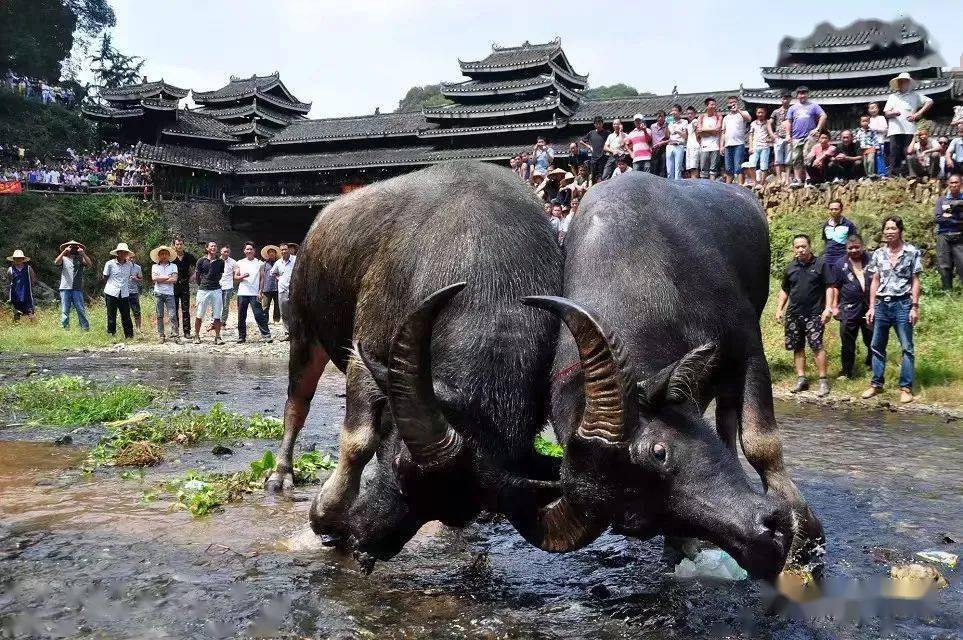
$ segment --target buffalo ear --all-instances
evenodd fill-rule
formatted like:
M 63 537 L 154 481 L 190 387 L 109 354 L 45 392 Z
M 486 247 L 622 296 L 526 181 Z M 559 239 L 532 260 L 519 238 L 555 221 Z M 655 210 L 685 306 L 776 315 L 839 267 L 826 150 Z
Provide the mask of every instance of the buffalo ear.
M 639 401 L 642 406 L 654 411 L 666 403 L 681 403 L 692 397 L 711 374 L 717 360 L 718 346 L 715 342 L 709 342 L 693 349 L 679 360 L 665 367 L 655 374 L 638 383 Z
M 369 372 L 382 394 L 386 397 L 388 396 L 389 380 L 388 367 L 375 359 L 363 348 L 359 342 L 354 342 L 354 352 Z

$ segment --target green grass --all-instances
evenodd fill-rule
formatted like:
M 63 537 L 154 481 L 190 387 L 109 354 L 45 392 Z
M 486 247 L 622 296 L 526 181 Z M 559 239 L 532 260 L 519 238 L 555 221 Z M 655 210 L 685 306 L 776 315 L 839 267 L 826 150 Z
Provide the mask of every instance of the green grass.
M 939 404 L 955 408 L 963 408 L 963 307 L 963 298 L 958 291 L 951 294 L 940 292 L 938 278 L 933 274 L 926 274 L 923 280 L 924 292 L 920 300 L 920 321 L 914 329 L 914 344 L 916 356 L 917 394 L 921 402 Z M 795 382 L 792 353 L 784 349 L 784 327 L 774 319 L 780 283 L 774 280 L 770 286 L 770 297 L 762 319 L 763 340 L 775 387 L 790 388 Z M 857 396 L 868 387 L 872 373 L 861 365 L 866 352 L 860 339 L 857 344 L 856 375 L 853 380 L 834 380 L 840 369 L 839 323 L 833 319 L 825 331 L 824 343 L 828 351 L 830 376 L 833 394 Z M 882 398 L 895 401 L 898 394 L 897 384 L 901 357 L 898 340 L 893 332 L 890 337 L 886 375 L 886 392 Z M 811 379 L 815 378 L 815 365 L 807 349 L 807 373 Z
M 558 444 L 548 439 L 541 434 L 538 434 L 535 439 L 535 448 L 538 453 L 545 456 L 560 458 L 563 457 L 563 448 Z
M 39 307 L 34 320 L 23 318 L 16 322 L 6 306 L 0 311 L 0 351 L 15 353 L 51 353 L 66 349 L 75 350 L 107 346 L 118 341 L 106 333 L 106 316 L 105 307 L 101 304 L 94 304 L 87 307 L 91 330 L 87 332 L 80 330 L 75 313 L 71 312 L 71 327 L 65 331 L 60 325 L 60 314 L 59 307 Z
M 15 416 L 24 416 L 31 424 L 51 426 L 63 426 L 86 425 L 123 419 L 136 410 L 148 406 L 163 395 L 162 390 L 139 384 L 110 384 L 96 383 L 79 376 L 61 375 L 53 377 L 37 377 L 0 388 L 0 397 Z

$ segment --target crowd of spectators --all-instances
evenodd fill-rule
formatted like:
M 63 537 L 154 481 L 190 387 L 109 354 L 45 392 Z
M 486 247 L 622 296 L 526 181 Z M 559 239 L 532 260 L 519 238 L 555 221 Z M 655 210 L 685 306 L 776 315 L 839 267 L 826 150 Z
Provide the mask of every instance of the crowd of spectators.
M 65 192 L 99 190 L 119 188 L 148 188 L 152 183 L 151 167 L 135 160 L 132 147 L 123 151 L 115 144 L 98 153 L 87 152 L 79 154 L 68 148 L 66 157 L 58 161 L 25 163 L 0 169 L 0 178 L 6 181 L 19 180 L 26 189 Z
M 79 106 L 80 98 L 72 88 L 49 84 L 45 81 L 15 74 L 11 71 L 7 71 L 2 86 L 8 90 L 26 99 L 33 100 L 46 104 L 58 104 L 67 108 L 74 108 Z
M 532 149 L 510 159 L 511 168 L 530 184 L 546 203 L 558 202 L 566 213 L 570 201 L 594 184 L 633 171 L 643 171 L 673 179 L 693 178 L 716 179 L 759 188 L 769 179 L 791 186 L 858 179 L 881 179 L 901 175 L 924 180 L 945 178 L 963 173 L 963 119 L 957 117 L 952 124 L 957 131 L 954 138 L 932 136 L 922 116 L 932 107 L 932 99 L 915 91 L 915 81 L 906 73 L 891 80 L 892 93 L 884 104 L 869 103 L 857 129 L 836 132 L 835 139 L 827 127 L 827 113 L 811 99 L 804 85 L 781 96 L 781 105 L 770 113 L 765 107 L 756 108 L 753 115 L 742 109 L 736 96 L 725 97 L 726 113 L 718 111 L 716 98 L 705 98 L 701 114 L 694 106 L 673 105 L 669 114 L 659 111 L 654 122 L 648 123 L 642 113 L 634 115 L 634 128 L 627 133 L 617 118 L 608 130 L 601 117 L 595 119 L 594 128 L 559 154 L 540 137 Z M 565 169 L 557 160 L 556 155 L 565 155 Z

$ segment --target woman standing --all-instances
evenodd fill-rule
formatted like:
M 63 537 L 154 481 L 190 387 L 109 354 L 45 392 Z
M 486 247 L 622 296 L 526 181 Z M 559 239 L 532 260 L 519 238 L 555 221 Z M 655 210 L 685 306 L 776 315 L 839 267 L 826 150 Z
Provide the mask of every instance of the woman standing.
M 9 286 L 8 291 L 8 300 L 14 309 L 14 321 L 19 320 L 22 315 L 28 316 L 31 320 L 35 319 L 32 289 L 35 278 L 35 273 L 29 264 L 30 258 L 26 256 L 22 250 L 17 249 L 6 260 L 12 264 L 8 269 Z
M 878 103 L 873 102 L 868 104 L 868 113 L 870 118 L 869 127 L 876 135 L 878 146 L 876 147 L 875 162 L 876 175 L 883 177 L 888 176 L 887 165 L 887 158 L 889 157 L 888 124 L 886 117 L 880 113 L 880 108 Z

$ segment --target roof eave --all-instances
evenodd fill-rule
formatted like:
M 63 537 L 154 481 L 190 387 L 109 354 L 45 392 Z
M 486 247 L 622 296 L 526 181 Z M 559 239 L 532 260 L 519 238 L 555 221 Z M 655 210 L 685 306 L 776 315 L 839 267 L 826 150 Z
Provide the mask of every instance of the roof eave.
M 902 72 L 914 72 L 932 68 L 928 66 L 903 66 L 883 69 L 871 69 L 863 71 L 855 71 L 835 73 L 777 73 L 767 72 L 764 67 L 761 76 L 766 80 L 820 81 L 862 78 L 872 76 L 889 76 L 898 74 Z

